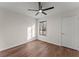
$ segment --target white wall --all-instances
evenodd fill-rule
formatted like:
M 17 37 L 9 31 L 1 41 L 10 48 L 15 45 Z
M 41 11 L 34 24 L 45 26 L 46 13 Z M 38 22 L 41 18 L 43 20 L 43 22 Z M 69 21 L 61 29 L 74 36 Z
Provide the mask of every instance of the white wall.
M 61 43 L 61 39 L 60 41 L 61 38 L 60 36 L 61 28 L 60 24 L 61 26 L 61 20 L 60 22 L 61 18 L 57 16 L 51 16 L 53 15 L 47 17 L 41 18 L 39 19 L 38 24 L 39 22 L 40 21 L 47 20 L 47 36 L 43 36 L 39 35 L 39 29 L 38 30 L 38 39 L 51 43 L 58 45 L 62 44 Z M 38 27 L 39 28 L 39 24 Z
M 3 50 L 13 47 L 18 45 L 23 44 L 29 41 L 28 39 L 27 41 L 27 35 L 28 37 L 27 32 L 27 28 L 33 26 L 35 23 L 35 19 L 31 17 L 23 15 L 22 15 L 18 13 L 12 12 L 14 11 L 7 10 L 0 8 L 0 51 Z M 33 32 L 33 34 L 34 34 L 34 33 Z M 35 38 L 35 37 L 34 36 L 34 38 Z
M 39 29 L 38 32 L 38 39 L 48 42 L 54 44 L 63 46 L 78 50 L 79 50 L 79 9 L 75 9 L 73 10 L 72 10 L 65 12 L 61 14 L 57 14 L 48 16 L 46 17 L 40 18 L 38 22 L 43 20 L 47 20 L 47 36 L 40 36 L 39 33 Z M 63 33 L 65 34 L 60 34 Z

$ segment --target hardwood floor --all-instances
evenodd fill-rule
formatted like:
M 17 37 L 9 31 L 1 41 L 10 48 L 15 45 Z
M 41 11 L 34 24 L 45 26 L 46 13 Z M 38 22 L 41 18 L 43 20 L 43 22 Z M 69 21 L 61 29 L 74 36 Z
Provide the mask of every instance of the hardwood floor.
M 45 42 L 39 40 L 35 40 L 30 42 L 29 42 L 19 46 L 6 50 L 0 52 L 0 56 L 7 57 L 57 57 L 55 56 L 60 57 L 66 57 L 64 56 L 69 57 L 71 57 L 69 56 L 74 57 L 79 56 L 79 51 L 78 51 L 64 47 L 59 46 Z

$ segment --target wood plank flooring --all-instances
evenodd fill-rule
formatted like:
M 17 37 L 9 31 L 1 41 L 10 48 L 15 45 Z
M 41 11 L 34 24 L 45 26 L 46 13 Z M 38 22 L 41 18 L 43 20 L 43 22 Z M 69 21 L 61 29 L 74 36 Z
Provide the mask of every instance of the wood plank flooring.
M 39 40 L 36 40 L 29 42 L 19 46 L 9 49 L 5 50 L 0 52 L 0 56 L 3 57 L 74 57 L 79 56 L 79 51 L 78 51 L 64 47 L 59 46 L 45 42 Z

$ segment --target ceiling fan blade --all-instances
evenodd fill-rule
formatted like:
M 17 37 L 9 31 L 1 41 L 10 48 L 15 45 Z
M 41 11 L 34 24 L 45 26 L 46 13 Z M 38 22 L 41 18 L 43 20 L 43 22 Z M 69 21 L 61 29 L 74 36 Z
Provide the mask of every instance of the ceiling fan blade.
M 41 2 L 38 2 L 39 8 L 40 11 L 42 8 Z
M 29 9 L 27 9 L 30 11 L 40 11 L 38 10 Z
M 40 13 L 38 12 L 34 15 L 36 16 Z
M 51 8 L 41 9 L 44 11 L 49 10 L 55 8 L 53 7 L 49 7 Z
M 47 13 L 43 12 L 41 12 L 45 15 L 47 15 Z

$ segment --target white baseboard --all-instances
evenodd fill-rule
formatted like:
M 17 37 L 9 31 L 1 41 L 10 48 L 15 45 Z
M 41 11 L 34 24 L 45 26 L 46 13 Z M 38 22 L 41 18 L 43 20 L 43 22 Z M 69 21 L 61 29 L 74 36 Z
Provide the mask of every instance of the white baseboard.
M 1 50 L 0 48 L 0 51 L 3 51 L 8 49 L 13 48 L 20 45 L 27 43 L 31 41 L 36 40 L 35 36 L 34 38 L 28 40 L 24 42 L 21 42 L 16 45 L 11 46 L 2 48 Z
M 47 39 L 43 40 L 45 39 L 39 39 L 39 40 L 50 43 L 50 44 L 54 44 L 60 46 L 62 45 L 60 44 L 55 43 L 45 40 Z

